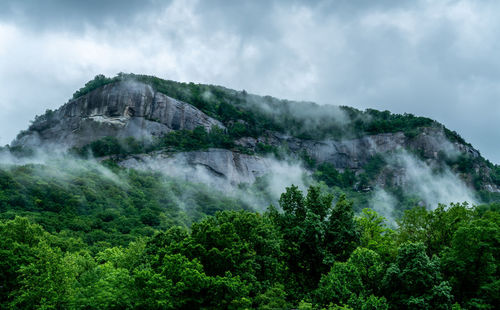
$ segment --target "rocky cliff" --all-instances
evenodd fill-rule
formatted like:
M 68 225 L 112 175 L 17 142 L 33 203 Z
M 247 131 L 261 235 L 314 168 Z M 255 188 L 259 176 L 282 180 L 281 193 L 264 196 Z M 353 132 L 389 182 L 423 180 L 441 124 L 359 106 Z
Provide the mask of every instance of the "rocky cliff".
M 441 131 L 436 129 L 426 129 L 419 136 L 411 139 L 400 133 L 391 133 L 368 136 L 358 139 L 340 141 L 330 140 L 316 141 L 299 139 L 277 133 L 269 133 L 265 137 L 241 139 L 236 143 L 250 149 L 256 148 L 257 143 L 263 143 L 277 147 L 286 146 L 291 157 L 298 154 L 306 154 L 318 164 L 329 163 L 341 172 L 349 168 L 357 174 L 362 173 L 365 166 L 374 156 L 381 155 L 389 157 L 398 152 L 417 151 L 427 164 L 432 165 L 438 160 L 439 154 L 444 152 L 450 156 L 457 156 L 465 152 L 475 158 L 481 155 L 472 147 L 449 142 Z M 187 180 L 215 184 L 224 189 L 243 183 L 252 184 L 257 178 L 273 172 L 274 158 L 267 156 L 242 154 L 236 151 L 223 149 L 210 149 L 201 151 L 179 152 L 157 152 L 128 156 L 119 163 L 122 167 L 147 169 L 162 171 L 172 176 L 181 177 Z M 404 186 L 409 182 L 404 168 L 399 167 L 397 163 L 393 161 L 393 165 L 385 168 L 391 174 L 393 185 Z M 386 175 L 378 179 L 379 185 L 383 186 L 387 183 Z M 499 192 L 500 190 L 496 185 L 488 184 L 490 191 Z M 477 169 L 485 168 L 478 165 Z
M 319 141 L 299 139 L 275 132 L 271 132 L 262 137 L 256 138 L 244 138 L 237 141 L 238 144 L 250 148 L 255 148 L 258 142 L 271 145 L 278 147 L 284 145 L 293 153 L 299 153 L 303 151 L 314 160 L 319 163 L 323 163 L 327 162 L 332 164 L 338 169 L 360 169 L 376 154 L 392 152 L 398 150 L 411 150 L 419 153 L 421 156 L 430 160 L 437 159 L 440 152 L 444 152 L 451 155 L 456 155 L 462 153 L 470 154 L 474 159 L 480 156 L 479 152 L 470 146 L 457 143 L 451 143 L 445 136 L 442 128 L 423 128 L 419 135 L 410 138 L 401 132 L 393 133 L 386 133 L 366 136 L 358 139 L 335 140 L 329 139 Z
M 218 189 L 229 190 L 234 186 L 244 183 L 252 184 L 259 177 L 263 176 L 270 171 L 273 161 L 272 159 L 256 155 L 249 155 L 223 149 L 207 149 L 209 150 L 172 153 L 173 152 L 156 152 L 148 154 L 140 154 L 130 156 L 118 163 L 123 167 L 132 168 L 146 169 L 163 172 L 167 175 L 181 178 L 193 182 L 201 182 L 209 184 L 216 185 Z
M 492 192 L 500 192 L 500 187 L 489 180 L 486 176 L 491 172 L 482 159 L 478 151 L 468 144 L 449 140 L 442 126 L 421 127 L 413 136 L 402 132 L 394 132 L 366 135 L 358 138 L 342 139 L 302 139 L 284 132 L 266 130 L 258 137 L 245 136 L 235 139 L 235 148 L 199 150 L 187 152 L 158 151 L 147 154 L 138 154 L 123 156 L 116 160 L 124 167 L 136 167 L 166 171 L 193 181 L 220 180 L 221 186 L 255 182 L 256 178 L 269 173 L 273 160 L 269 156 L 257 155 L 259 144 L 278 149 L 285 149 L 288 158 L 299 160 L 307 157 L 316 164 L 329 163 L 341 172 L 348 169 L 359 175 L 363 173 L 367 164 L 377 155 L 387 156 L 399 152 L 411 153 L 433 168 L 443 157 L 452 158 L 463 156 L 472 159 L 470 169 L 483 179 L 482 188 Z M 214 125 L 226 130 L 227 125 L 205 113 L 192 105 L 157 91 L 150 84 L 129 80 L 121 80 L 98 88 L 70 101 L 57 110 L 37 118 L 27 131 L 21 133 L 12 145 L 33 146 L 56 144 L 72 147 L 80 147 L 100 138 L 108 136 L 119 138 L 135 137 L 142 140 L 161 135 L 177 130 L 191 130 L 201 126 L 209 131 Z M 375 186 L 384 186 L 389 183 L 399 186 L 406 186 L 405 168 L 389 160 L 384 169 L 386 173 L 377 177 Z M 462 174 L 462 179 L 471 186 L 474 181 L 472 175 Z M 189 169 L 178 170 L 181 166 Z M 246 122 L 242 122 L 243 126 L 249 126 Z M 393 179 L 388 182 L 388 174 Z
M 213 126 L 225 128 L 222 123 L 208 116 L 198 109 L 189 104 L 177 100 L 156 91 L 149 85 L 132 81 L 124 81 L 106 85 L 67 103 L 55 111 L 38 118 L 30 127 L 28 131 L 21 133 L 12 145 L 38 146 L 48 143 L 57 143 L 68 147 L 81 146 L 103 137 L 112 136 L 120 138 L 133 137 L 139 138 L 157 136 L 167 133 L 173 130 L 186 129 L 191 130 L 199 126 L 209 129 Z

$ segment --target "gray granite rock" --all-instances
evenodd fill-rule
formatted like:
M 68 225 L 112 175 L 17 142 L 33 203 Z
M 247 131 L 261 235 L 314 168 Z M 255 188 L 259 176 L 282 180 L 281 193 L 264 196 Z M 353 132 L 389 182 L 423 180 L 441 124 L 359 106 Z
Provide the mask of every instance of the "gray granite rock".
M 156 136 L 175 130 L 185 129 L 192 130 L 198 126 L 202 126 L 209 130 L 214 126 L 225 128 L 222 123 L 208 116 L 204 113 L 191 105 L 154 91 L 151 86 L 133 81 L 123 81 L 106 85 L 91 92 L 79 98 L 70 101 L 54 112 L 50 118 L 41 118 L 34 122 L 27 132 L 21 135 L 14 141 L 13 145 L 37 146 L 46 142 L 61 144 L 69 147 L 82 146 L 97 139 L 107 136 L 114 136 L 119 138 L 132 137 L 138 138 Z
M 155 91 L 149 85 L 133 81 L 122 81 L 106 85 L 67 103 L 50 115 L 38 118 L 28 130 L 19 135 L 12 145 L 41 146 L 56 144 L 68 147 L 82 146 L 105 136 L 145 138 L 162 135 L 171 131 L 185 129 L 191 130 L 201 125 L 208 130 L 215 126 L 225 129 L 222 123 L 189 104 Z M 363 166 L 376 154 L 388 154 L 403 150 L 418 154 L 430 164 L 443 152 L 452 157 L 464 153 L 476 158 L 480 156 L 479 152 L 468 145 L 450 142 L 446 137 L 442 128 L 423 128 L 417 135 L 411 138 L 400 132 L 380 134 L 338 141 L 334 140 L 305 140 L 274 132 L 268 132 L 260 137 L 245 137 L 238 140 L 236 144 L 254 151 L 259 143 L 288 149 L 292 157 L 298 158 L 305 154 L 319 163 L 330 163 L 339 170 L 351 169 L 358 173 L 362 172 Z M 259 156 L 242 154 L 231 150 L 212 149 L 204 151 L 185 152 L 174 154 L 163 152 L 130 156 L 120 163 L 127 168 L 136 165 L 157 169 L 165 169 L 186 177 L 199 179 L 208 176 L 214 180 L 221 180 L 221 184 L 230 184 L 251 183 L 268 171 L 271 164 L 271 159 Z M 404 185 L 404 171 L 396 167 L 391 170 L 395 184 Z M 488 184 L 486 190 L 493 191 L 500 191 L 499 186 Z M 386 182 L 383 176 L 376 182 L 382 187 Z M 191 170 L 180 173 L 179 167 L 191 167 Z M 476 166 L 477 171 L 488 168 Z M 470 185 L 473 180 L 467 180 Z
M 273 160 L 263 157 L 243 154 L 224 149 L 218 149 L 214 148 L 203 151 L 180 152 L 178 153 L 158 152 L 147 154 L 142 154 L 131 156 L 120 162 L 121 167 L 145 169 L 156 171 L 160 171 L 168 176 L 180 177 L 188 181 L 208 183 L 216 186 L 220 189 L 229 189 L 233 186 L 244 183 L 252 184 L 257 178 L 268 173 Z

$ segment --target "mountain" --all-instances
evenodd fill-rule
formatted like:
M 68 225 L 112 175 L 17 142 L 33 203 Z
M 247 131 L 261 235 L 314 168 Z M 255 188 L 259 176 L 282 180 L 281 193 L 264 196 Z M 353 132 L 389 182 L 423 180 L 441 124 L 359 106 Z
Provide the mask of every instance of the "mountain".
M 113 78 L 98 76 L 75 93 L 72 99 L 58 109 L 40 116 L 8 146 L 0 148 L 0 309 L 56 308 L 61 309 L 415 309 L 494 309 L 499 304 L 500 220 L 500 168 L 481 157 L 480 153 L 458 135 L 432 119 L 373 110 L 360 111 L 349 107 L 325 106 L 258 96 L 217 86 L 174 82 L 143 75 L 121 74 Z
M 317 180 L 353 193 L 372 193 L 381 189 L 401 202 L 426 204 L 447 203 L 454 200 L 491 201 L 500 197 L 500 168 L 485 160 L 479 152 L 457 134 L 433 120 L 408 114 L 401 115 L 370 109 L 363 111 L 348 107 L 320 106 L 313 103 L 281 100 L 267 96 L 263 97 L 218 86 L 175 82 L 142 75 L 121 74 L 113 78 L 98 76 L 76 92 L 71 100 L 56 110 L 37 116 L 28 130 L 21 132 L 12 144 L 12 148 L 46 147 L 53 144 L 69 148 L 83 156 L 92 152 L 94 156 L 105 158 L 111 157 L 122 167 L 157 170 L 166 169 L 173 174 L 191 181 L 218 185 L 219 189 L 229 191 L 240 184 L 250 184 L 271 173 L 277 161 L 292 161 L 302 167 Z M 432 187 L 443 188 L 421 189 L 425 181 Z
M 174 130 L 192 130 L 199 126 L 209 129 L 213 126 L 223 127 L 222 123 L 208 116 L 198 109 L 189 104 L 155 91 L 151 86 L 144 83 L 138 83 L 130 80 L 105 85 L 71 101 L 55 111 L 47 113 L 41 117 L 37 117 L 27 132 L 21 135 L 14 144 L 37 146 L 47 143 L 52 143 L 70 146 L 82 146 L 100 138 L 111 136 L 119 138 L 134 137 L 139 139 L 148 136 L 159 136 Z

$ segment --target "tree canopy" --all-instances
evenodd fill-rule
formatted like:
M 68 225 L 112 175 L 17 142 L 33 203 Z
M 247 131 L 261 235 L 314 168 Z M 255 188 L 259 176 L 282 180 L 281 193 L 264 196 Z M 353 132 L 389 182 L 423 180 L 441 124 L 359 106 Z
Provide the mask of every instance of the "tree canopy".
M 295 186 L 290 186 L 282 195 L 278 205 L 263 213 L 244 211 L 219 211 L 194 223 L 190 227 L 171 224 L 169 228 L 157 227 L 150 236 L 141 234 L 127 244 L 117 244 L 106 234 L 99 247 L 92 247 L 93 241 L 63 230 L 48 231 L 35 222 L 40 218 L 17 217 L 0 221 L 0 307 L 4 309 L 33 308 L 92 309 L 246 309 L 250 308 L 273 309 L 494 309 L 499 302 L 499 264 L 500 218 L 498 205 L 471 207 L 466 204 L 455 204 L 448 207 L 440 206 L 434 211 L 417 208 L 406 212 L 395 229 L 387 228 L 384 218 L 368 208 L 355 216 L 351 202 L 343 195 L 335 197 L 313 186 L 304 194 Z

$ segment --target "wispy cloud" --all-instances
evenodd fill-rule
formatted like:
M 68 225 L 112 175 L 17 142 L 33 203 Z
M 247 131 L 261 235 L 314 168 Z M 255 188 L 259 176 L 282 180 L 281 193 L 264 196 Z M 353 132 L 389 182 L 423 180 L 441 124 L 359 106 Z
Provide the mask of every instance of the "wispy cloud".
M 67 100 L 73 92 L 98 73 L 113 75 L 121 71 L 150 74 L 169 79 L 217 84 L 260 94 L 290 99 L 314 101 L 324 104 L 350 105 L 360 108 L 371 107 L 432 117 L 459 132 L 493 161 L 500 162 L 500 151 L 492 141 L 500 141 L 500 131 L 493 130 L 500 115 L 500 61 L 496 55 L 499 49 L 500 3 L 493 1 L 416 1 L 412 2 L 374 1 L 257 1 L 229 4 L 225 1 L 176 1 L 165 2 L 147 1 L 108 2 L 87 1 L 83 2 L 53 1 L 42 5 L 35 1 L 2 1 L 0 8 L 0 143 L 7 143 L 37 114 L 41 114 L 47 108 L 56 108 Z

